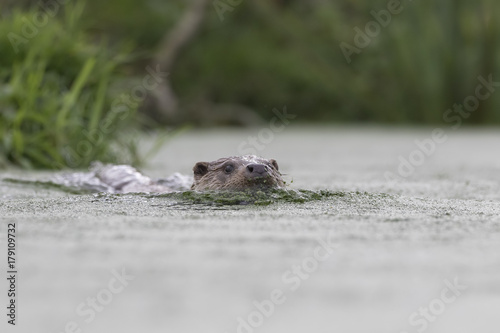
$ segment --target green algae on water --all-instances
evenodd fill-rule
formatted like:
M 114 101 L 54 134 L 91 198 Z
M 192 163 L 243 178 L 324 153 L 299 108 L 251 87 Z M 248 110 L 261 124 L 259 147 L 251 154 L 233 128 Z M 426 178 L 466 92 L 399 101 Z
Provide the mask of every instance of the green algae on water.
M 68 186 L 50 181 L 28 180 L 9 178 L 4 178 L 3 181 L 15 184 L 25 185 L 48 189 L 54 189 L 77 195 L 84 195 L 94 193 L 96 200 L 118 200 L 126 196 L 132 196 L 146 198 L 163 198 L 184 205 L 230 206 L 233 205 L 244 205 L 267 206 L 279 203 L 292 203 L 301 204 L 313 201 L 318 201 L 336 197 L 338 198 L 345 197 L 348 201 L 357 202 L 366 200 L 373 201 L 390 196 L 382 193 L 345 192 L 339 191 L 321 190 L 289 189 L 250 190 L 244 191 L 212 191 L 200 192 L 191 190 L 187 191 L 166 193 L 119 193 L 97 192 L 82 188 L 72 186 Z

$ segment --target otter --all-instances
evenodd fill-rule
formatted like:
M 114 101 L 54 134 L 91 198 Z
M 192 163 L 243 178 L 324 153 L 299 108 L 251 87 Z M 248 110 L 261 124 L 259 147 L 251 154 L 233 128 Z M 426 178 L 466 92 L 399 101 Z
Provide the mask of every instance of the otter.
M 96 162 L 91 168 L 91 172 L 83 173 L 75 173 L 57 176 L 53 181 L 59 184 L 70 187 L 75 187 L 96 192 L 123 193 L 139 192 L 154 193 L 165 193 L 188 190 L 201 191 L 236 191 L 281 188 L 285 187 L 276 159 L 266 159 L 252 155 L 244 156 L 234 156 L 223 158 L 210 162 L 197 162 L 193 168 L 194 177 L 186 176 L 176 173 L 168 178 L 152 179 L 142 174 L 133 167 L 126 165 L 104 165 Z
M 269 160 L 252 155 L 234 156 L 226 158 L 222 158 L 212 162 L 197 162 L 193 169 L 194 175 L 194 181 L 191 187 L 192 190 L 202 191 L 211 190 L 234 190 L 239 191 L 249 189 L 282 188 L 284 185 L 276 160 L 272 159 Z

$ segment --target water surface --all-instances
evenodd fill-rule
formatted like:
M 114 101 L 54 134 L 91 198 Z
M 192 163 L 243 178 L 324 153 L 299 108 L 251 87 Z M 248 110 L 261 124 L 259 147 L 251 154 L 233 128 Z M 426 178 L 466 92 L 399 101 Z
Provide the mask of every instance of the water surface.
M 500 138 L 498 130 L 466 130 L 448 133 L 449 139 L 401 182 L 388 182 L 383 175 L 389 171 L 397 174 L 400 156 L 407 158 L 416 147 L 414 140 L 426 140 L 433 129 L 325 128 L 303 129 L 287 128 L 261 151 L 260 155 L 277 160 L 289 186 L 290 192 L 275 192 L 252 201 L 235 197 L 187 192 L 164 195 L 138 194 L 104 194 L 72 192 L 46 185 L 1 181 L 0 186 L 1 238 L 5 239 L 6 223 L 15 222 L 18 227 L 19 295 L 19 332 L 63 332 L 67 323 L 73 321 L 85 332 L 239 332 L 246 332 L 241 323 L 260 319 L 256 304 L 266 304 L 274 290 L 281 291 L 283 303 L 276 304 L 270 316 L 263 315 L 256 332 L 417 332 L 422 326 L 409 324 L 409 317 L 421 307 L 436 306 L 447 281 L 457 280 L 467 288 L 426 325 L 425 332 L 496 332 L 499 326 L 500 290 Z M 152 177 L 164 177 L 175 172 L 189 174 L 195 163 L 237 154 L 238 145 L 259 130 L 214 130 L 189 133 L 172 140 L 142 171 Z M 76 312 L 80 305 L 107 288 L 114 270 L 124 270 L 135 277 L 90 319 Z M 1 177 L 48 180 L 54 173 L 10 170 Z M 315 250 L 326 241 L 333 249 L 326 259 L 314 265 Z M 298 278 L 293 269 L 304 265 L 307 269 Z

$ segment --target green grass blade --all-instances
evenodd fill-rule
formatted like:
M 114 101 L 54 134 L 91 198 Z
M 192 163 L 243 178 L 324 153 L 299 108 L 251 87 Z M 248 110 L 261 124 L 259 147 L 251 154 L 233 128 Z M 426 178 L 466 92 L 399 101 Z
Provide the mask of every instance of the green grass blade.
M 92 57 L 87 60 L 83 68 L 79 74 L 69 94 L 65 97 L 63 105 L 59 113 L 56 124 L 56 128 L 59 132 L 64 125 L 67 119 L 67 115 L 70 109 L 74 106 L 77 101 L 81 91 L 88 79 L 96 62 L 96 58 Z

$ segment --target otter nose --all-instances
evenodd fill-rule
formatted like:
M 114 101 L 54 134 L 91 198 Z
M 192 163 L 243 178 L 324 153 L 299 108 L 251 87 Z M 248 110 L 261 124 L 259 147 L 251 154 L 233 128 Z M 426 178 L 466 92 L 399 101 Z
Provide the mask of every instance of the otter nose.
M 250 173 L 251 174 L 255 176 L 261 176 L 268 172 L 267 171 L 266 166 L 261 164 L 249 164 L 247 167 L 247 169 Z

